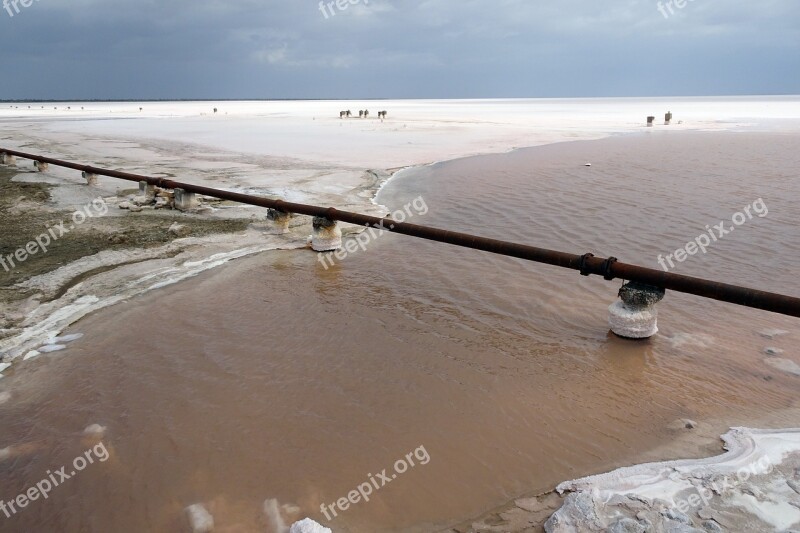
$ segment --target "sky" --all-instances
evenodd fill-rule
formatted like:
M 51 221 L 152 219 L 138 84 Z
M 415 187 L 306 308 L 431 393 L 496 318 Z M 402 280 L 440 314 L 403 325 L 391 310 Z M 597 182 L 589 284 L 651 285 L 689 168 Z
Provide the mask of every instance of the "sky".
M 394 0 L 341 0 L 322 4 L 317 0 L 9 0 L 0 12 L 0 99 L 300 99 L 690 96 L 756 94 L 800 94 L 800 0 Z

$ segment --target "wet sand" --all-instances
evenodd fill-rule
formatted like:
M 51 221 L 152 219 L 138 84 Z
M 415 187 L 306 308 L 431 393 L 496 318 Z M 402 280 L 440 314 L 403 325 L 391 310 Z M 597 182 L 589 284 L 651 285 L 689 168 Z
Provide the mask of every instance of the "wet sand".
M 608 335 L 606 310 L 619 285 L 547 267 L 387 234 L 327 269 L 307 250 L 264 253 L 131 300 L 84 319 L 68 330 L 85 334 L 65 350 L 29 362 L 0 383 L 12 398 L 0 406 L 4 443 L 28 451 L 0 464 L 0 496 L 7 500 L 87 448 L 79 432 L 93 422 L 109 427 L 103 440 L 112 452 L 110 461 L 89 468 L 50 496 L 4 523 L 15 529 L 174 531 L 182 527 L 184 506 L 204 501 L 222 531 L 264 530 L 262 504 L 267 497 L 298 505 L 301 512 L 339 531 L 431 531 L 457 524 L 521 496 L 547 493 L 560 481 L 635 463 L 657 451 L 663 460 L 692 448 L 696 454 L 718 454 L 716 436 L 732 425 L 760 426 L 770 414 L 774 425 L 797 426 L 795 398 L 799 378 L 765 363 L 767 345 L 786 350 L 781 357 L 800 362 L 793 350 L 800 335 L 797 320 L 672 293 L 659 305 L 661 334 L 650 341 L 632 343 Z M 402 174 L 385 188 L 377 200 L 395 210 L 421 194 L 430 211 L 410 221 L 578 253 L 593 252 L 656 268 L 656 255 L 669 253 L 760 197 L 770 213 L 747 223 L 702 255 L 690 258 L 675 271 L 797 295 L 793 274 L 800 254 L 796 135 L 731 133 L 653 134 L 556 145 L 455 161 Z M 422 444 L 431 462 L 410 469 L 362 503 L 328 521 L 319 510 Z M 696 419 L 703 435 L 671 450 L 663 444 L 686 438 L 684 431 L 669 427 L 679 418 Z M 781 329 L 788 333 L 769 340 L 758 332 Z

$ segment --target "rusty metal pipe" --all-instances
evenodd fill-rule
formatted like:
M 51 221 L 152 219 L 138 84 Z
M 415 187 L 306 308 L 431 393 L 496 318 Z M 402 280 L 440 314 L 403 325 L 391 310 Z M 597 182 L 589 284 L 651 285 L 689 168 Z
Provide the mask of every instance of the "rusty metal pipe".
M 601 275 L 608 279 L 618 278 L 647 284 L 652 286 L 800 318 L 800 298 L 651 269 L 604 258 L 573 254 L 403 222 L 329 208 L 260 197 L 185 183 L 163 178 L 158 178 L 73 163 L 56 159 L 8 149 L 0 149 L 0 151 L 19 157 L 95 174 L 137 182 L 144 181 L 151 185 L 170 189 L 179 188 L 202 195 L 286 212 L 317 216 L 358 225 L 374 227 L 388 231 L 550 265 L 577 270 L 586 275 L 592 274 Z

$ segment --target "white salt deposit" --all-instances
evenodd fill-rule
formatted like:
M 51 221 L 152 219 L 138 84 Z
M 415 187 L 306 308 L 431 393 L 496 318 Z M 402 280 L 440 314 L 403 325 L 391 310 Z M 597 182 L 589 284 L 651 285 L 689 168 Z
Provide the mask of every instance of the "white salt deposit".
M 63 299 L 59 302 L 52 302 L 38 307 L 30 315 L 28 319 L 31 324 L 15 335 L 0 341 L 0 356 L 4 356 L 14 358 L 36 345 L 49 338 L 69 324 L 69 318 L 82 312 L 86 314 L 94 310 L 93 305 L 97 304 L 99 300 L 96 296 L 87 295 L 76 298 L 70 304 L 64 304 Z M 43 315 L 49 311 L 51 313 Z
M 11 364 L 9 363 L 4 363 L 0 362 L 0 372 L 2 372 L 11 366 Z
M 66 347 L 66 345 L 60 344 L 48 344 L 42 346 L 38 348 L 38 351 L 42 353 L 47 353 L 64 350 Z
M 290 528 L 289 533 L 332 533 L 331 529 L 325 527 L 309 518 L 306 518 L 302 520 L 294 523 Z
M 84 429 L 83 434 L 89 436 L 98 437 L 102 437 L 105 433 L 107 428 L 99 424 L 95 423 L 90 425 Z
M 266 154 L 295 159 L 379 168 L 390 168 L 443 160 L 480 153 L 501 152 L 517 147 L 606 135 L 617 132 L 645 130 L 645 117 L 671 108 L 683 123 L 653 128 L 649 132 L 691 129 L 725 129 L 747 125 L 760 119 L 800 119 L 800 106 L 796 97 L 753 97 L 748 98 L 663 98 L 525 99 L 447 100 L 386 100 L 366 103 L 358 101 L 213 102 L 81 103 L 83 111 L 0 108 L 0 118 L 45 121 L 48 130 L 64 138 L 66 134 L 80 134 L 95 137 L 109 136 L 119 141 L 125 138 L 156 138 L 173 142 L 202 144 L 212 148 L 251 154 Z M 375 119 L 340 119 L 337 112 L 360 105 L 391 110 L 385 122 Z M 211 113 L 215 106 L 221 111 L 217 116 Z
M 800 429 L 766 430 L 734 428 L 722 437 L 728 451 L 723 455 L 706 459 L 672 461 L 639 465 L 560 484 L 557 489 L 560 493 L 571 492 L 564 504 L 548 521 L 545 528 L 548 533 L 596 531 L 627 527 L 669 530 L 685 526 L 702 527 L 711 515 L 722 521 L 718 526 L 739 531 L 756 531 L 781 530 L 800 527 L 800 495 L 791 490 L 800 460 Z
M 763 337 L 771 339 L 788 334 L 788 332 L 784 330 L 776 329 L 766 329 L 758 332 Z
M 773 367 L 784 372 L 797 376 L 800 376 L 800 365 L 791 360 L 782 358 L 776 358 L 772 357 L 770 358 L 765 358 L 764 362 Z
M 212 516 L 202 504 L 194 504 L 189 506 L 185 509 L 193 533 L 211 533 L 214 528 L 214 521 Z
M 55 337 L 52 339 L 48 340 L 47 344 L 54 344 L 69 343 L 74 341 L 83 337 L 83 333 L 73 333 L 75 334 L 70 334 L 62 336 Z
M 41 352 L 37 350 L 32 350 L 28 352 L 23 356 L 23 361 L 31 359 L 41 355 Z
M 715 343 L 715 339 L 713 336 L 703 333 L 692 333 L 680 332 L 664 338 L 668 341 L 673 348 L 679 348 L 685 345 L 686 346 L 704 348 L 711 346 Z
M 795 505 L 787 500 L 783 501 L 764 501 L 755 497 L 750 494 L 737 493 L 729 499 L 730 503 L 745 510 L 749 513 L 757 517 L 763 522 L 771 526 L 776 531 L 784 531 L 790 528 L 794 525 L 800 524 L 800 510 Z
M 0 356 L 13 359 L 29 352 L 87 314 L 115 304 L 128 298 L 184 280 L 238 258 L 269 250 L 298 248 L 304 245 L 304 240 L 293 241 L 282 237 L 264 236 L 261 232 L 249 231 L 233 240 L 227 235 L 215 235 L 201 239 L 188 237 L 181 246 L 167 245 L 153 249 L 130 251 L 125 253 L 103 252 L 80 260 L 80 269 L 67 265 L 56 271 L 31 278 L 24 285 L 42 292 L 44 296 L 51 295 L 65 282 L 84 271 L 108 265 L 121 265 L 113 270 L 93 277 L 72 288 L 59 298 L 40 305 L 29 315 L 21 330 L 0 341 Z M 140 257 L 151 260 L 137 262 Z M 218 248 L 226 251 L 214 253 Z
M 268 499 L 264 501 L 263 508 L 266 521 L 269 529 L 268 530 L 275 533 L 286 533 L 289 529 L 282 516 L 279 504 L 277 499 Z

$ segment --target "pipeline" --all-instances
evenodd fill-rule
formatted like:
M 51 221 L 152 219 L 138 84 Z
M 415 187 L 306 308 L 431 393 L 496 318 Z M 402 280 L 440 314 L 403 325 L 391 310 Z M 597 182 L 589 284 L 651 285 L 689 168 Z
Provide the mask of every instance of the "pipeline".
M 607 280 L 620 279 L 637 282 L 655 287 L 800 318 L 800 298 L 693 277 L 681 275 L 624 263 L 613 257 L 605 258 L 595 257 L 591 254 L 578 255 L 425 226 L 335 209 L 303 204 L 227 191 L 180 182 L 164 178 L 159 178 L 79 164 L 13 150 L 0 148 L 0 153 L 6 153 L 18 157 L 93 174 L 137 182 L 143 181 L 165 189 L 181 188 L 186 191 L 207 196 L 280 211 L 327 218 L 333 220 L 364 226 L 370 226 L 393 232 L 444 243 L 579 271 L 583 275 L 601 275 Z

